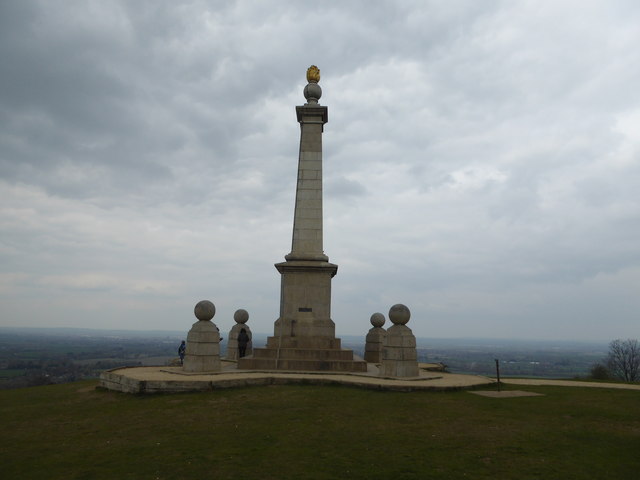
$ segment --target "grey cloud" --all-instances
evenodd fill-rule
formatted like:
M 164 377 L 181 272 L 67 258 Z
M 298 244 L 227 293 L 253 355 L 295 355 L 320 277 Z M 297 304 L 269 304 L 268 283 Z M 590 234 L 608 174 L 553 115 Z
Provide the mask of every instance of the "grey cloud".
M 342 177 L 338 177 L 336 178 L 329 178 L 326 182 L 326 194 L 335 198 L 354 196 L 361 196 L 367 193 L 366 189 L 360 182 Z
M 638 279 L 638 125 L 640 68 L 635 60 L 640 8 L 635 2 L 538 4 L 499 2 L 306 3 L 294 2 L 26 2 L 0 4 L 0 123 L 0 191 L 7 200 L 0 208 L 0 283 L 4 317 L 38 325 L 38 312 L 47 306 L 52 320 L 68 326 L 91 316 L 99 327 L 116 318 L 124 324 L 182 329 L 190 319 L 176 320 L 200 298 L 211 297 L 219 306 L 221 323 L 238 308 L 249 308 L 255 331 L 270 332 L 278 307 L 278 275 L 272 266 L 290 247 L 299 130 L 293 106 L 303 103 L 304 70 L 313 62 L 322 68 L 323 103 L 330 109 L 324 137 L 325 179 L 325 249 L 340 268 L 334 284 L 334 321 L 344 333 L 364 333 L 371 313 L 403 300 L 414 310 L 414 331 L 422 336 L 475 335 L 498 330 L 514 335 L 553 336 L 547 329 L 561 320 L 592 337 L 632 335 L 629 322 L 638 300 L 624 288 Z M 605 305 L 615 319 L 606 329 L 593 326 Z

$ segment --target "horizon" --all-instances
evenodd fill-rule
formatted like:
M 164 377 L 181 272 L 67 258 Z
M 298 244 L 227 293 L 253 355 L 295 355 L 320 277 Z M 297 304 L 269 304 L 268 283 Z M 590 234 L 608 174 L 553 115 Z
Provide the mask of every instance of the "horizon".
M 436 342 L 506 342 L 540 344 L 567 344 L 590 345 L 607 346 L 614 339 L 598 340 L 553 339 L 504 337 L 432 337 L 416 336 L 416 340 L 423 341 L 427 341 L 432 340 Z M 179 337 L 183 336 L 186 338 L 188 331 L 155 329 L 145 330 L 137 330 L 117 328 L 112 329 L 104 328 L 70 327 L 35 327 L 13 326 L 0 326 L 0 334 L 3 330 L 26 331 L 33 333 L 41 332 L 45 333 L 69 331 L 88 332 L 103 332 L 101 333 L 115 332 L 124 335 L 128 333 L 137 336 L 149 335 L 151 337 L 162 336 L 162 335 Z M 336 337 L 352 340 L 361 337 L 364 343 L 367 331 L 360 335 L 358 334 L 346 334 L 336 333 Z M 272 336 L 273 332 L 252 331 L 252 335 L 259 337 L 265 337 Z M 221 334 L 228 334 L 230 328 L 226 330 L 220 329 Z

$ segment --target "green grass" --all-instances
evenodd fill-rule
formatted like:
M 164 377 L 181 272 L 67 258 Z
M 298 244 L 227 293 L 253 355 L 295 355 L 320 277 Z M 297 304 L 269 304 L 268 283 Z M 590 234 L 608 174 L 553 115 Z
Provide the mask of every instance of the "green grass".
M 640 391 L 567 387 L 516 387 L 546 394 L 542 397 L 486 398 L 463 392 L 437 393 L 420 392 L 406 393 L 374 391 L 335 386 L 280 386 L 245 388 L 193 394 L 138 396 L 95 390 L 96 381 L 5 391 L 0 391 L 0 445 L 3 478 L 92 479 L 360 479 L 636 479 L 640 470 Z
M 24 375 L 26 370 L 24 369 L 2 369 L 4 370 L 0 370 L 0 379 L 3 378 L 11 378 Z

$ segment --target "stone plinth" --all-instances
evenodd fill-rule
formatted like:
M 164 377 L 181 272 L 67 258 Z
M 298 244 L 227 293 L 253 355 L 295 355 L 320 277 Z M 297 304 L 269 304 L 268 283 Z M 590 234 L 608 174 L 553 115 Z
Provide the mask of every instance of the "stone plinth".
M 215 324 L 210 321 L 199 321 L 194 323 L 188 334 L 186 351 L 183 368 L 187 372 L 197 372 L 220 371 L 220 351 L 219 347 L 220 337 L 219 332 Z
M 416 342 L 415 337 L 410 329 L 404 325 L 394 325 L 387 330 L 383 348 L 380 370 L 380 375 L 388 377 L 411 377 L 418 376 L 419 372 L 417 359 Z
M 409 309 L 405 305 L 398 304 L 391 307 L 389 314 L 390 319 L 394 325 L 388 329 L 383 343 L 382 360 L 379 371 L 381 376 L 388 377 L 417 377 L 419 373 L 417 358 L 416 341 L 411 329 L 405 325 L 409 321 L 410 315 Z
M 380 313 L 374 313 L 371 317 L 370 321 L 373 326 L 369 331 L 366 337 L 364 360 L 369 363 L 381 363 L 382 359 L 383 342 L 386 335 L 386 330 L 380 327 L 384 326 L 385 320 L 384 316 Z
M 220 337 L 218 328 L 211 321 L 215 314 L 215 305 L 206 299 L 197 303 L 194 309 L 194 314 L 200 320 L 193 324 L 187 336 L 186 349 L 183 370 L 190 373 L 197 372 L 209 372 L 220 371 L 221 367 L 220 361 L 219 348 Z
M 365 347 L 364 360 L 369 363 L 381 363 L 382 359 L 383 343 L 386 336 L 386 330 L 379 327 L 373 327 L 367 332 Z
M 288 261 L 274 265 L 281 274 L 281 310 L 280 317 L 275 323 L 274 336 L 293 337 L 314 337 L 335 338 L 335 323 L 330 319 L 331 296 L 331 280 L 337 271 L 338 266 L 324 261 Z

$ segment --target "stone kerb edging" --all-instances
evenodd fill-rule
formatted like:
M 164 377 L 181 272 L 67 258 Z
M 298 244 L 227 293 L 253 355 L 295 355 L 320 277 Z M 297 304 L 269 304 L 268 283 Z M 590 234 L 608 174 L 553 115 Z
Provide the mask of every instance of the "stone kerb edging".
M 245 374 L 282 375 L 284 376 L 289 375 L 296 376 L 296 375 L 337 376 L 356 377 L 367 378 L 372 378 L 371 374 L 365 374 L 357 372 L 333 372 L 292 370 L 290 371 L 279 371 L 275 372 L 271 370 L 258 370 L 247 370 L 241 373 Z M 188 376 L 220 376 L 233 374 L 232 372 L 226 371 L 196 372 L 172 371 L 160 368 L 160 372 L 166 373 L 170 375 Z M 385 380 L 406 382 L 425 381 L 441 379 L 444 376 L 430 376 L 404 377 L 400 378 L 396 377 L 391 377 L 377 376 L 376 379 Z

